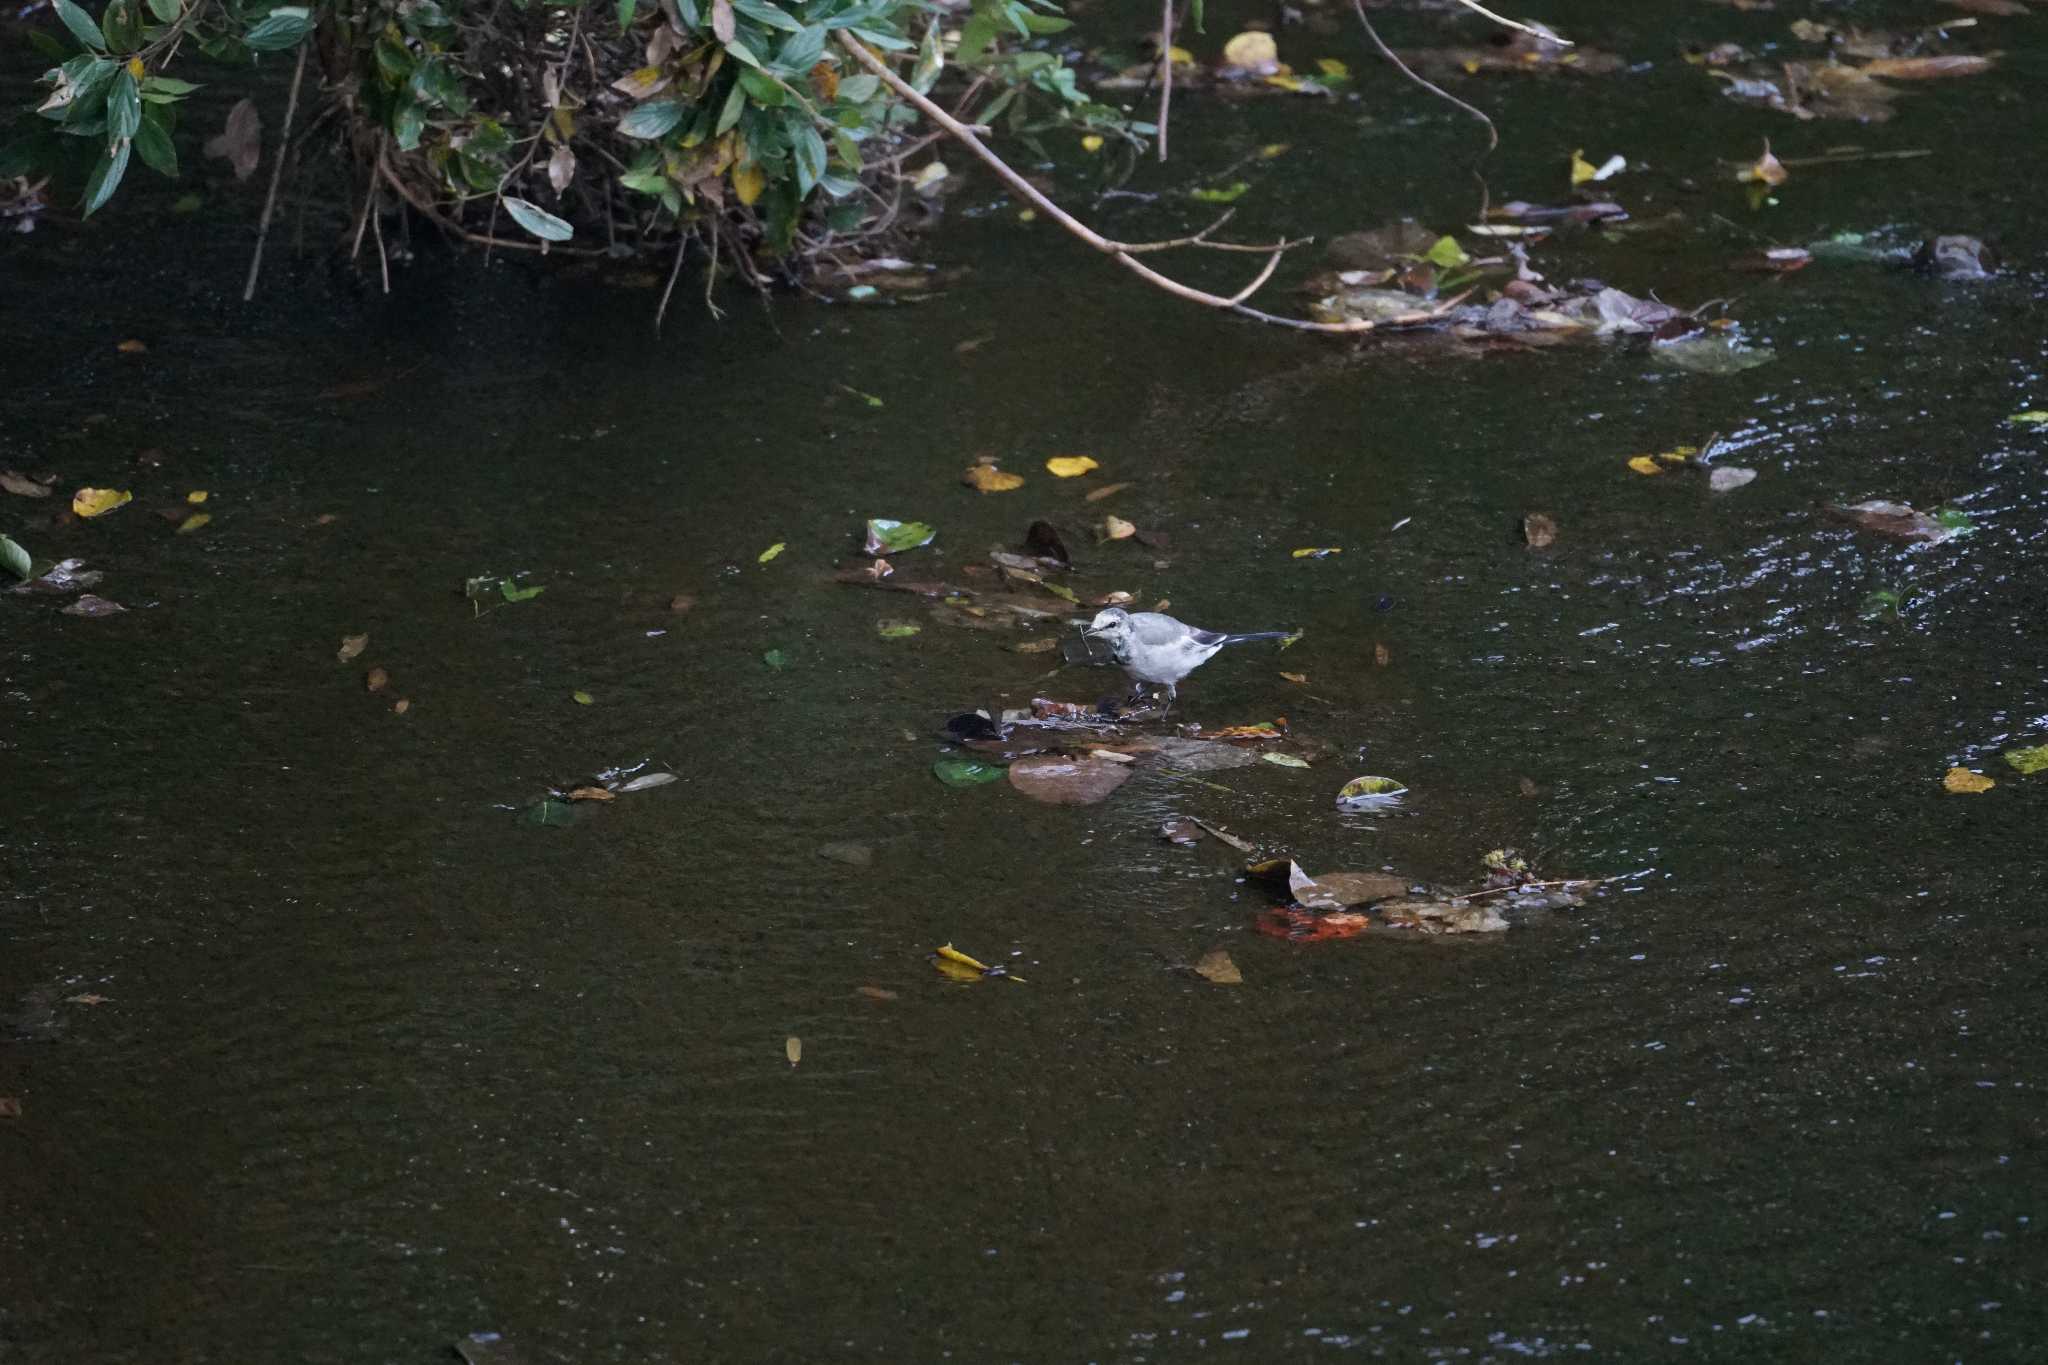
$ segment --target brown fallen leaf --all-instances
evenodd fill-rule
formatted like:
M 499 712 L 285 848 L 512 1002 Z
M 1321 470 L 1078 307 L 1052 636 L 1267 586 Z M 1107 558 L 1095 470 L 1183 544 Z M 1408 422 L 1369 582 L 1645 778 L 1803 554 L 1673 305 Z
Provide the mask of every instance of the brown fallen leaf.
M 1106 798 L 1130 777 L 1132 769 L 1126 765 L 1093 758 L 1077 759 L 1056 755 L 1039 755 L 1020 759 L 1009 765 L 1007 777 L 1010 785 L 1026 797 L 1051 804 L 1094 804 Z
M 66 998 L 66 1003 L 71 1003 L 89 1006 L 96 1006 L 108 1002 L 110 998 L 96 993 L 86 993 Z
M 785 1054 L 792 1068 L 800 1063 L 802 1056 L 802 1043 L 800 1038 L 792 1035 L 786 1038 L 785 1045 Z
M 871 985 L 862 985 L 857 988 L 858 994 L 872 1000 L 881 1001 L 892 1001 L 899 998 L 898 993 L 887 989 Z
M 1526 776 L 1518 777 L 1518 789 L 1524 798 L 1533 798 L 1537 796 L 1540 790 L 1537 784 L 1530 778 Z
M 313 525 L 318 526 L 325 526 L 333 524 L 339 520 L 338 514 L 324 513 L 314 519 Z
M 1544 513 L 1530 513 L 1523 518 L 1522 529 L 1525 540 L 1530 548 L 1544 548 L 1554 543 L 1559 529 L 1553 518 Z
M 412 704 L 410 700 L 405 698 L 400 698 L 394 704 L 392 709 L 395 714 L 402 715 L 407 714 L 411 708 Z
M 672 597 L 668 605 L 668 611 L 679 614 L 688 612 L 696 605 L 697 599 L 695 594 L 682 593 Z
M 1243 983 L 1243 975 L 1225 950 L 1215 949 L 1207 953 L 1195 963 L 1193 969 L 1197 974 L 1217 985 L 1237 985 Z
M 1192 846 L 1200 842 L 1202 831 L 1198 823 L 1192 820 L 1181 819 L 1164 822 L 1159 831 L 1159 837 L 1164 841 L 1182 846 Z
M 1299 903 L 1319 908 L 1348 908 L 1406 895 L 1410 886 L 1409 880 L 1396 875 L 1376 872 L 1335 872 L 1320 874 L 1305 882 L 1297 882 L 1291 887 Z
M 1898 80 L 1936 79 L 1976 75 L 1992 70 L 1994 63 L 1991 58 L 1977 55 L 1948 54 L 1920 57 L 1880 58 L 1866 62 L 1861 69 L 1864 74 Z
M 368 670 L 365 681 L 367 691 L 373 693 L 382 691 L 388 686 L 389 678 L 387 670 L 381 666 L 375 666 Z
M 1827 511 L 1864 529 L 1908 540 L 1934 542 L 1946 539 L 1954 532 L 1933 516 L 1903 503 L 1880 499 L 1849 505 L 1828 505 Z
M 0 489 L 19 496 L 31 498 L 44 498 L 50 496 L 52 489 L 13 470 L 0 470 Z
M 1132 537 L 1138 532 L 1135 524 L 1112 515 L 1106 518 L 1099 529 L 1100 540 L 1113 541 Z
M 1762 155 L 1754 162 L 1740 170 L 1735 177 L 1739 182 L 1761 184 L 1774 187 L 1784 184 L 1789 178 L 1789 172 L 1771 151 L 1768 139 L 1764 139 Z
M 1278 674 L 1284 679 L 1298 685 L 1306 685 L 1308 681 L 1306 674 L 1282 671 Z
M 1094 502 L 1102 500 L 1133 486 L 1130 481 L 1109 484 L 1092 490 L 1085 496 L 1085 501 Z
M 1058 648 L 1060 642 L 1054 637 L 1023 641 L 1009 647 L 1013 653 L 1030 654 L 1048 652 Z
M 1387 646 L 1380 642 L 1375 642 L 1374 649 L 1374 662 L 1377 667 L 1387 667 L 1391 662 L 1391 653 Z
M 573 802 L 586 801 L 616 801 L 616 794 L 608 789 L 597 786 L 586 786 L 573 789 L 566 794 L 568 800 Z
M 116 347 L 117 352 L 124 354 L 138 354 L 147 352 L 148 348 L 146 343 L 138 339 L 131 338 L 120 341 Z
M 11 1096 L 0 1096 L 0 1118 L 19 1118 L 23 1116 L 23 1108 L 21 1100 L 17 1097 Z
M 1996 784 L 1993 779 L 1960 766 L 1949 768 L 1943 779 L 1943 786 L 1948 792 L 1956 794 L 1978 794 L 1993 788 Z
M 210 139 L 204 145 L 205 156 L 224 158 L 230 162 L 237 180 L 247 180 L 260 165 L 262 121 L 254 104 L 249 98 L 242 98 L 229 110 L 221 133 Z
M 338 661 L 345 663 L 351 661 L 363 652 L 369 640 L 368 633 L 344 636 L 336 656 Z
M 91 618 L 99 618 L 123 612 L 127 610 L 116 602 L 88 593 L 82 595 L 70 604 L 61 609 L 62 614 Z
M 963 472 L 962 481 L 983 494 L 1010 491 L 1023 487 L 1025 481 L 1022 476 L 1000 470 L 993 462 L 978 462 Z

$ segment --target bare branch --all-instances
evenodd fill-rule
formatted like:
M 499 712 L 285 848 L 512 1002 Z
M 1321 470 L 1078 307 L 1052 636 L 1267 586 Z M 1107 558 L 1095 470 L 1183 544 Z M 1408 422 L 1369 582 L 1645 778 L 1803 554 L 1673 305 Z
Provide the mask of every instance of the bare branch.
M 1454 0 L 1460 5 L 1498 24 L 1562 46 L 1574 46 L 1571 42 L 1556 35 L 1504 17 L 1485 8 L 1474 0 Z
M 1370 40 L 1381 55 L 1411 81 L 1433 94 L 1468 113 L 1487 126 L 1489 137 L 1488 153 L 1497 148 L 1499 139 L 1497 129 L 1490 117 L 1474 106 L 1448 92 L 1415 72 L 1385 43 L 1367 17 L 1361 0 L 1351 0 L 1354 12 Z
M 1274 254 L 1251 287 L 1233 296 L 1218 295 L 1186 285 L 1145 265 L 1134 254 L 1176 245 L 1231 249 L 1204 239 L 1219 223 L 1179 243 L 1128 244 L 1103 237 L 1055 203 L 977 138 L 974 132 L 908 84 L 874 54 L 847 33 L 840 32 L 837 39 L 858 62 L 972 152 L 1018 194 L 1076 238 L 1162 290 L 1190 302 L 1235 313 L 1262 322 L 1319 333 L 1356 334 L 1375 330 L 1378 324 L 1370 320 L 1330 323 L 1280 317 L 1250 307 L 1243 301 L 1272 275 L 1280 254 L 1301 242 L 1285 242 L 1258 248 Z M 1426 320 L 1429 314 L 1421 314 L 1415 320 Z

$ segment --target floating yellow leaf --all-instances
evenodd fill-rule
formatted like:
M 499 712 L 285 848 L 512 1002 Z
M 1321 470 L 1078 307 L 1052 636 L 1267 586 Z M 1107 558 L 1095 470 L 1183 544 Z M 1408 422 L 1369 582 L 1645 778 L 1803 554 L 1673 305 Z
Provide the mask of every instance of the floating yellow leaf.
M 1308 681 L 1307 675 L 1300 673 L 1281 671 L 1279 675 L 1284 679 L 1299 685 L 1306 685 Z
M 972 957 L 955 949 L 948 943 L 935 950 L 939 958 L 973 969 L 978 972 L 986 973 L 989 969 L 987 965 Z
M 176 528 L 176 534 L 187 534 L 197 531 L 209 523 L 212 519 L 210 513 L 198 512 L 185 517 Z
M 1342 553 L 1342 547 L 1305 547 L 1294 549 L 1290 556 L 1297 559 L 1314 558 L 1318 559 Z
M 594 704 L 594 697 L 586 691 L 577 690 L 572 692 L 572 700 L 578 704 L 587 706 Z
M 1739 182 L 1760 184 L 1773 187 L 1781 185 L 1789 179 L 1789 173 L 1772 152 L 1767 138 L 1762 154 L 1757 161 L 1739 171 L 1736 177 Z
M 1192 66 L 1196 63 L 1193 54 L 1187 49 L 1177 46 L 1171 46 L 1168 51 L 1169 60 L 1175 65 L 1184 66 Z
M 129 491 L 100 488 L 80 488 L 74 496 L 71 509 L 77 516 L 87 518 L 98 516 L 124 505 L 132 500 L 132 495 Z
M 1084 150 L 1091 153 L 1098 152 L 1104 146 L 1104 139 L 1098 134 L 1088 134 L 1081 139 L 1081 145 Z
M 1003 471 L 990 464 L 977 464 L 968 468 L 963 475 L 963 482 L 983 493 L 1011 491 L 1023 486 L 1025 480 L 1019 475 Z
M 1619 155 L 1612 155 L 1597 167 L 1583 158 L 1583 149 L 1574 149 L 1570 162 L 1570 183 L 1575 187 L 1584 183 L 1603 181 L 1625 170 L 1627 165 L 1626 159 Z
M 1637 456 L 1628 460 L 1627 464 L 1629 468 L 1640 474 L 1647 475 L 1654 475 L 1664 473 L 1664 466 L 1653 456 Z
M 1996 785 L 1992 779 L 1963 767 L 1957 766 L 1949 769 L 1943 778 L 1943 786 L 1949 792 L 1959 794 L 1975 794 L 1989 790 Z
M 1028 224 L 1036 221 L 1038 215 L 1035 209 L 1027 208 L 1020 211 L 1016 216 L 1018 222 Z
M 802 1043 L 800 1038 L 792 1035 L 786 1038 L 785 1045 L 785 1054 L 789 1063 L 793 1067 L 800 1063 L 802 1055 Z
M 781 554 L 786 549 L 786 542 L 777 542 L 762 552 L 758 557 L 757 562 L 765 564 L 771 561 Z
M 1283 143 L 1274 143 L 1265 145 L 1259 149 L 1259 155 L 1266 159 L 1274 159 L 1286 153 L 1290 148 L 1291 144 Z
M 742 204 L 750 206 L 756 202 L 765 189 L 767 182 L 766 173 L 760 166 L 750 163 L 733 169 L 731 177 L 736 194 Z
M 1324 77 L 1334 80 L 1347 80 L 1350 75 L 1348 66 L 1342 60 L 1326 57 L 1317 59 L 1316 63 L 1320 72 Z
M 197 505 L 204 504 L 209 498 L 208 492 L 204 490 L 193 490 L 186 495 L 187 504 Z
M 1223 51 L 1224 62 L 1232 67 L 1254 68 L 1274 64 L 1278 61 L 1277 45 L 1271 33 L 1256 31 L 1246 31 L 1238 34 L 1227 42 Z
M 363 652 L 367 645 L 370 637 L 367 633 L 343 637 L 336 655 L 337 661 L 345 663 L 351 661 Z
M 2048 768 L 2048 744 L 2024 749 L 2006 751 L 2003 756 L 2006 762 L 2022 774 L 2032 774 Z
M 1135 524 L 1110 514 L 1104 521 L 1101 528 L 1101 538 L 1105 540 L 1120 540 L 1134 536 L 1137 529 Z
M 601 786 L 585 786 L 570 790 L 566 795 L 566 799 L 572 802 L 582 802 L 586 801 L 607 802 L 617 800 L 616 793 Z
M 1098 462 L 1089 456 L 1058 456 L 1049 458 L 1045 463 L 1047 470 L 1057 477 L 1064 478 L 1076 477 L 1098 468 Z
M 1575 186 L 1591 181 L 1596 173 L 1596 168 L 1583 158 L 1583 149 L 1573 149 L 1570 160 L 1570 183 Z
M 1197 974 L 1217 985 L 1235 985 L 1244 983 L 1242 974 L 1226 951 L 1217 949 L 1205 954 L 1192 968 Z

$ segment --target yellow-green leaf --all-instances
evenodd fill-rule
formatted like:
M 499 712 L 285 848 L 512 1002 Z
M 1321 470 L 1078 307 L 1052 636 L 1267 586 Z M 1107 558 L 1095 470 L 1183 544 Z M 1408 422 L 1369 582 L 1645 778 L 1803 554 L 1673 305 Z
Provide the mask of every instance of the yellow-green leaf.
M 572 700 L 578 704 L 587 706 L 594 704 L 594 697 L 586 691 L 576 689 L 572 694 Z
M 1058 456 L 1049 458 L 1045 463 L 1047 470 L 1055 476 L 1061 478 L 1077 477 L 1095 469 L 1099 468 L 1098 462 L 1089 456 Z
M 129 491 L 100 488 L 80 488 L 74 496 L 72 503 L 72 509 L 75 515 L 84 518 L 100 516 L 132 501 L 132 495 Z
M 2006 751 L 2003 756 L 2006 762 L 2022 774 L 2032 774 L 2048 768 L 2048 744 L 2024 749 Z
M 786 549 L 786 542 L 777 542 L 762 552 L 758 557 L 757 562 L 765 564 L 771 561 L 781 554 Z

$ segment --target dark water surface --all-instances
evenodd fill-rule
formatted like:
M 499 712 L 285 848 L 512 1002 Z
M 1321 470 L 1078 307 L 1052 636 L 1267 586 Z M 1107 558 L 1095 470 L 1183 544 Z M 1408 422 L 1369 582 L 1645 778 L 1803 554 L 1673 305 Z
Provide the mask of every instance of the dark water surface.
M 466 1332 L 503 1331 L 529 1361 L 1274 1359 L 1336 1348 L 1399 1360 L 2014 1361 L 2048 1359 L 2041 785 L 1996 756 L 2048 738 L 2043 574 L 2048 432 L 2005 421 L 2048 402 L 2039 157 L 2048 17 L 1991 21 L 1971 43 L 2012 54 L 1993 75 L 1914 89 L 1885 127 L 1801 123 L 1719 101 L 1677 43 L 1776 37 L 1791 16 L 1649 2 L 1542 13 L 1650 67 L 1601 82 L 1460 85 L 1502 119 L 1493 197 L 1556 198 L 1573 147 L 1650 162 L 1614 192 L 1664 229 L 1546 247 L 1538 266 L 1689 304 L 1722 295 L 1776 363 L 1728 378 L 1679 374 L 1626 342 L 1463 360 L 1423 345 L 1334 343 L 1217 319 L 1149 293 L 970 180 L 928 251 L 969 273 L 933 302 L 870 310 L 732 298 L 722 325 L 686 301 L 656 341 L 650 291 L 424 255 L 386 299 L 318 257 L 279 250 L 257 305 L 235 302 L 258 190 L 199 178 L 209 207 L 159 237 L 139 209 L 0 246 L 7 391 L 0 464 L 137 491 L 116 515 L 57 527 L 44 504 L 0 498 L 0 526 L 43 557 L 86 557 L 128 614 L 86 621 L 19 598 L 0 602 L 0 1012 L 19 1013 L 1 1060 L 1 1361 L 437 1361 Z M 1098 808 L 1064 809 L 933 781 L 934 729 L 952 711 L 1110 685 L 933 619 L 915 599 L 827 585 L 864 516 L 928 519 L 941 536 L 902 570 L 969 564 L 1047 515 L 1080 543 L 1105 509 L 1172 534 L 1171 551 L 1089 547 L 1084 580 L 1232 630 L 1301 624 L 1299 647 L 1221 658 L 1184 690 L 1189 716 L 1215 725 L 1286 716 L 1338 754 L 1311 769 L 1139 777 Z M 1342 30 L 1284 46 L 1353 63 L 1358 103 L 1178 101 L 1168 190 L 1283 139 L 1234 228 L 1331 234 L 1410 213 L 1451 228 L 1472 218 L 1471 127 L 1391 83 Z M 1177 812 L 1290 846 L 1304 862 L 1467 882 L 1490 847 L 1523 847 L 1553 874 L 1630 874 L 1581 910 L 1486 941 L 1284 943 L 1258 936 L 1228 850 L 1156 842 Z M 1851 261 L 1768 282 L 1726 268 L 1741 250 L 1841 233 L 1976 232 L 2012 264 L 1995 280 L 1949 284 Z M 1967 509 L 1974 534 L 1914 549 L 1826 519 L 1820 505 L 1875 496 Z M 649 761 L 682 781 L 543 829 L 507 810 L 597 769 Z M 1784 158 L 1850 143 L 1935 156 L 1804 172 L 1754 213 L 1725 175 L 1768 135 Z M 1636 476 L 1623 461 L 1717 432 L 1760 479 L 1719 497 L 1694 475 Z M 1334 811 L 1335 787 L 1367 771 L 1408 781 L 1411 813 L 1375 823 Z M 1100 221 L 1132 237 L 1186 230 L 1202 215 L 1113 200 Z M 949 941 L 1030 981 L 951 984 L 925 958 Z M 464 579 L 517 571 L 546 593 L 474 617 Z M 956 480 L 982 450 L 1028 477 L 1023 491 L 980 497 Z M 1222 945 L 1247 979 L 1221 990 L 1173 968 Z M 212 524 L 183 536 L 153 511 L 206 488 Z M 1532 554 L 1514 525 L 1537 509 L 1561 523 L 1557 545 Z M 1854 20 L 1926 23 L 1952 10 L 1831 6 Z M 1103 462 L 1090 480 L 1053 481 L 1041 459 L 1073 451 Z M 1998 778 L 1981 797 L 1941 791 L 1956 762 Z M 1904 594 L 1900 620 L 1861 616 L 1874 590 Z M 818 856 L 844 840 L 874 849 L 867 869 Z M 915 639 L 878 639 L 880 617 L 925 620 Z M 1085 206 L 1085 157 L 1054 175 Z

